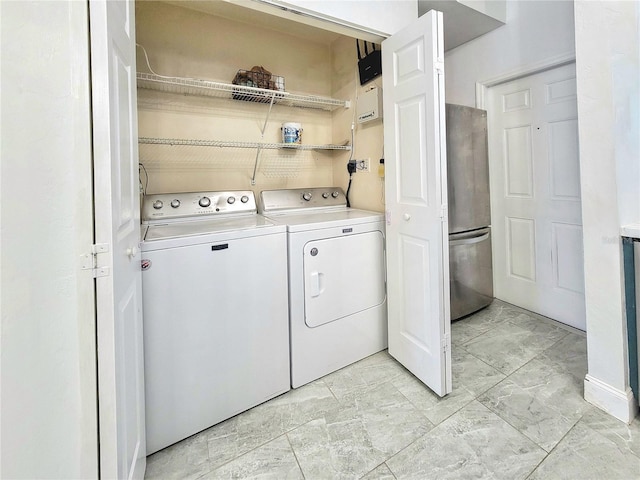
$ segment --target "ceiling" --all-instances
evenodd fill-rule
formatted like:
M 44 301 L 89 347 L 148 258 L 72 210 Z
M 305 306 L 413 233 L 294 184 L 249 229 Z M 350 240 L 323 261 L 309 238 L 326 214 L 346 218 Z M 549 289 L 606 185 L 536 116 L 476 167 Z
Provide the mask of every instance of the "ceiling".
M 421 16 L 430 10 L 437 10 L 443 12 L 444 20 L 444 49 L 447 51 L 482 35 L 503 25 L 503 22 L 491 16 L 485 14 L 467 5 L 455 0 L 418 0 L 418 14 Z M 486 2 L 475 2 L 480 6 Z M 471 6 L 474 2 L 465 2 Z
M 229 1 L 217 0 L 167 0 L 168 3 L 239 22 L 251 25 L 258 25 L 262 28 L 269 29 L 322 44 L 328 45 L 342 35 L 313 25 L 322 24 L 317 21 L 313 22 L 308 17 L 301 15 L 294 15 L 295 20 L 280 16 L 281 13 L 272 7 L 256 9 L 257 2 L 246 3 L 250 8 Z M 468 6 L 457 0 L 418 0 L 418 12 L 420 16 L 430 10 L 435 9 L 444 12 L 444 43 L 445 51 L 452 49 L 505 24 L 504 23 L 471 7 L 474 2 L 466 2 Z M 353 36 L 353 32 L 345 32 L 348 36 Z M 479 6 L 485 2 L 477 2 Z M 272 9 L 274 14 L 269 14 Z M 291 16 L 291 12 L 286 13 Z
M 214 1 L 208 0 L 174 0 L 165 2 L 178 6 L 183 7 L 235 21 L 291 35 L 298 38 L 303 38 L 317 43 L 329 45 L 341 35 L 336 33 L 275 15 L 271 15 L 266 12 L 219 0 Z

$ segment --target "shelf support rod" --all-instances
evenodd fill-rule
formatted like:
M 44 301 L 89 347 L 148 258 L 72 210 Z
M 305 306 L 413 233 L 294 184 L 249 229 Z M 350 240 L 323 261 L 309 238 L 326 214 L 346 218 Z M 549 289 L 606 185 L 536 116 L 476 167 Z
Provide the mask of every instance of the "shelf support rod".
M 257 169 L 259 158 L 262 148 L 263 147 L 258 147 L 257 149 L 255 161 L 254 165 L 253 174 L 251 180 L 251 186 L 255 186 L 256 182 L 255 180 Z
M 261 139 L 264 140 L 264 135 L 266 128 L 275 99 L 275 91 L 271 97 L 270 101 L 269 106 L 265 120 L 261 130 Z M 252 178 L 251 179 L 251 186 L 255 186 L 256 182 L 255 180 L 256 176 L 259 159 L 262 148 L 260 145 L 257 149 Z
M 264 134 L 270 115 L 275 98 L 275 93 L 273 93 L 269 104 L 269 108 L 263 125 L 261 131 L 262 138 L 264 138 Z

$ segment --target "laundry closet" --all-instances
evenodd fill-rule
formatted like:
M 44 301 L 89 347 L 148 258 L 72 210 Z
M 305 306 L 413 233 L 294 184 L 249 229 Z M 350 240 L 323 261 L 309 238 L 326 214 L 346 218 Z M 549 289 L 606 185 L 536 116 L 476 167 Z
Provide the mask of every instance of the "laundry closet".
M 335 99 L 338 105 L 320 108 L 274 104 L 230 99 L 138 88 L 139 161 L 144 167 L 141 171 L 141 181 L 147 193 L 219 190 L 253 190 L 256 195 L 262 190 L 305 187 L 338 186 L 346 190 L 348 179 L 346 165 L 351 149 L 351 129 L 358 95 L 369 89 L 382 86 L 380 77 L 361 87 L 358 81 L 356 43 L 355 39 L 275 17 L 223 2 L 189 3 L 189 7 L 161 2 L 136 2 L 137 72 L 230 83 L 239 71 L 261 66 L 283 82 L 285 91 L 306 96 L 317 96 Z M 352 205 L 379 212 L 384 209 L 383 181 L 378 175 L 378 162 L 383 156 L 382 122 L 379 120 L 356 126 L 353 138 L 355 145 L 354 158 L 369 160 L 370 172 L 355 173 L 351 191 Z M 282 143 L 282 123 L 298 122 L 302 129 L 301 147 L 313 145 L 318 149 L 246 148 L 247 143 Z M 192 141 L 222 142 L 226 146 L 192 146 Z M 184 140 L 181 144 L 171 143 L 172 139 Z M 243 144 L 241 148 L 233 146 L 235 142 Z
M 137 4 L 137 50 L 138 134 L 143 228 L 141 248 L 146 432 L 146 450 L 148 455 L 296 387 L 301 386 L 388 347 L 384 253 L 384 216 L 379 212 L 349 208 L 346 160 L 354 155 L 356 103 L 360 87 L 356 73 L 356 40 L 253 13 L 221 1 L 194 5 L 207 12 L 161 2 Z M 364 188 L 383 206 L 383 176 L 361 166 L 355 177 L 373 177 L 375 188 Z M 377 157 L 382 158 L 382 123 L 378 117 L 370 122 L 368 149 L 378 148 Z M 374 90 L 381 88 L 370 81 L 365 88 Z

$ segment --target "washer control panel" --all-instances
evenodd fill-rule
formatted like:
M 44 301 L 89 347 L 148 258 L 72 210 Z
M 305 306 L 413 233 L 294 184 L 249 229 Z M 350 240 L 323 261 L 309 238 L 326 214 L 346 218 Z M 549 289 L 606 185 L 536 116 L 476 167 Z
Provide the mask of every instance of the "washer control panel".
M 262 212 L 272 212 L 284 210 L 336 207 L 346 207 L 346 198 L 344 193 L 340 187 L 315 187 L 311 188 L 276 190 L 267 190 L 260 193 Z
M 146 195 L 143 199 L 141 217 L 143 222 L 165 221 L 175 219 L 183 219 L 222 215 L 227 214 L 256 213 L 257 209 L 254 192 L 250 191 L 226 191 L 224 192 L 190 192 Z

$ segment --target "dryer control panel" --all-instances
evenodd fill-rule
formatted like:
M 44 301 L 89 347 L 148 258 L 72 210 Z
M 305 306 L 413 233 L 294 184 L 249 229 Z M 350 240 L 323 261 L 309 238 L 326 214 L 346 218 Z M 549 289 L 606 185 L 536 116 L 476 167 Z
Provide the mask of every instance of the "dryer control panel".
M 229 214 L 257 214 L 257 208 L 254 193 L 250 191 L 226 191 L 224 192 L 193 192 L 158 194 L 146 195 L 143 200 L 141 216 L 143 223 L 152 223 L 156 221 L 165 222 L 176 219 L 184 221 L 190 218 L 197 219 L 208 216 L 215 216 Z
M 260 193 L 262 212 L 265 213 L 286 210 L 303 210 L 317 208 L 339 207 L 346 208 L 346 197 L 342 189 L 338 187 L 315 187 L 313 188 L 287 189 L 281 190 L 267 190 Z

